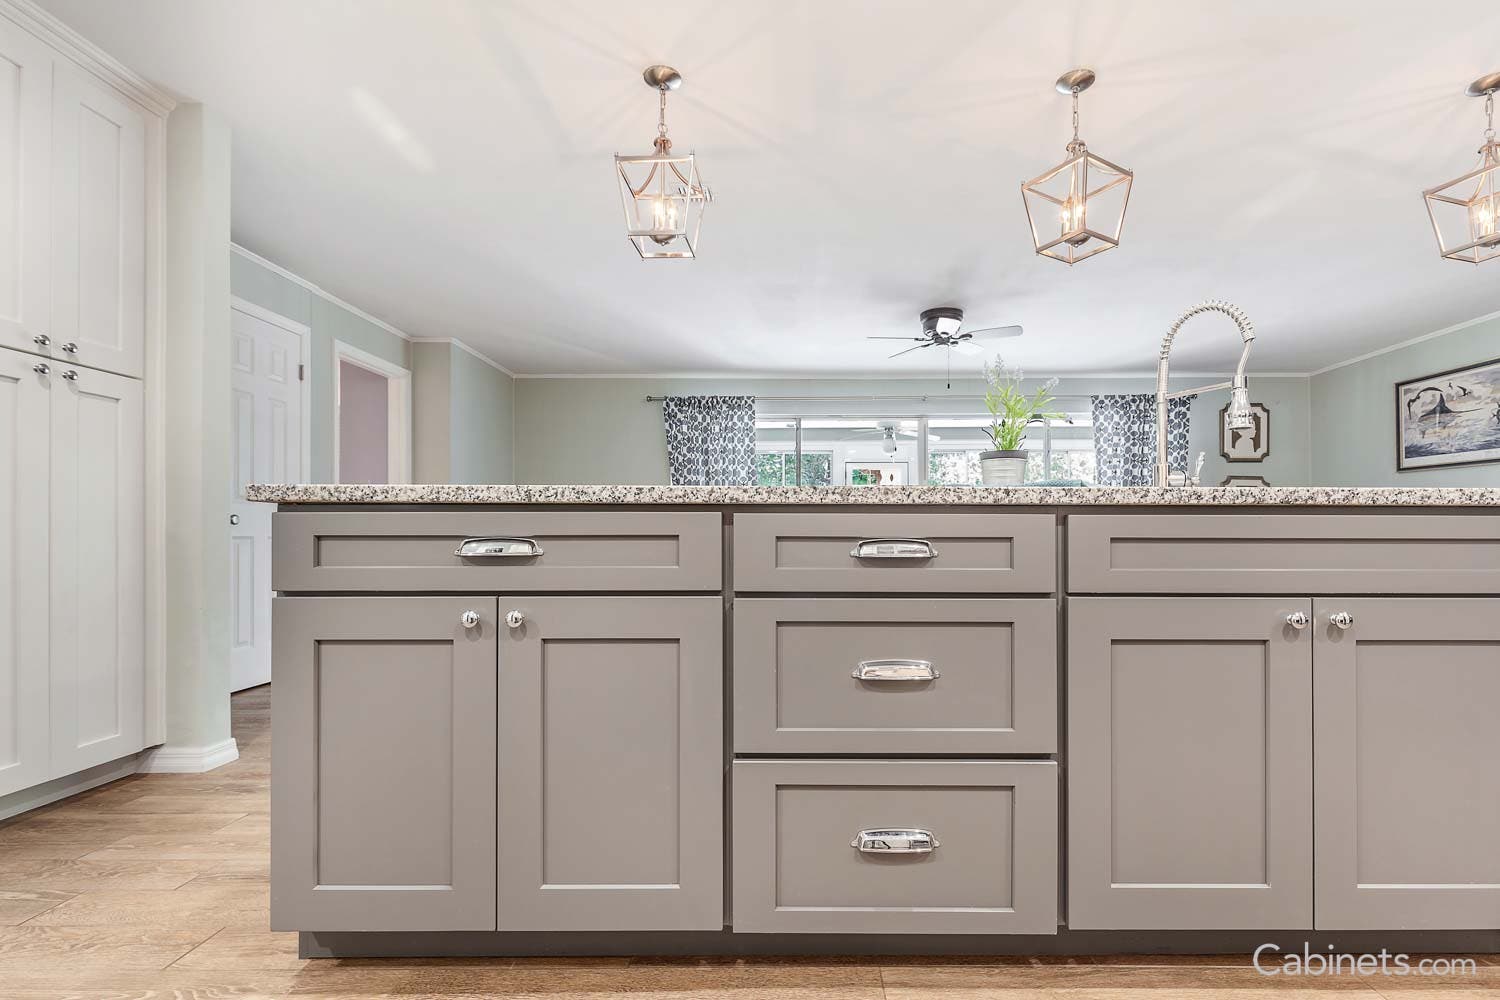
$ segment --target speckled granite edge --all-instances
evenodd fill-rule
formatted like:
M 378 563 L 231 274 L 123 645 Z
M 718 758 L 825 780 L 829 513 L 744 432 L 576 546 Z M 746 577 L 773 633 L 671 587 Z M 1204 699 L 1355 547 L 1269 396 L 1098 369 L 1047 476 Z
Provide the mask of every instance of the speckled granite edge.
M 798 505 L 1157 506 L 1500 507 L 1500 489 L 1468 488 L 1347 488 L 1343 487 L 1193 488 L 1121 487 L 1065 488 L 1030 487 L 986 488 L 931 486 L 887 487 L 716 487 L 547 485 L 452 485 L 254 484 L 247 487 L 247 500 L 283 504 L 463 504 L 492 505 L 561 504 L 596 505 L 641 504 L 688 505 Z

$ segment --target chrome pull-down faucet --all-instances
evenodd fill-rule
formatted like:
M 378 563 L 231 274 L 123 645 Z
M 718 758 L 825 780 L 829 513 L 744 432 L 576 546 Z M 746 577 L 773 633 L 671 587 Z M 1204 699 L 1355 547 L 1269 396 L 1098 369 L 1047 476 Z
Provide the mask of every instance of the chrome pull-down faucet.
M 1246 368 L 1254 336 L 1253 326 L 1244 312 L 1232 304 L 1217 300 L 1210 300 L 1189 308 L 1170 327 L 1163 339 L 1158 362 L 1156 396 L 1156 461 L 1154 482 L 1157 487 L 1172 485 L 1167 445 L 1168 399 L 1226 388 L 1230 389 L 1231 396 L 1226 419 L 1227 429 L 1248 429 L 1254 426 L 1250 408 L 1246 375 Z M 1205 312 L 1219 312 L 1229 317 L 1237 326 L 1243 341 L 1243 350 L 1232 380 L 1186 390 L 1168 392 L 1168 376 L 1169 357 L 1177 332 L 1190 319 Z M 1191 481 L 1184 469 L 1181 486 Z

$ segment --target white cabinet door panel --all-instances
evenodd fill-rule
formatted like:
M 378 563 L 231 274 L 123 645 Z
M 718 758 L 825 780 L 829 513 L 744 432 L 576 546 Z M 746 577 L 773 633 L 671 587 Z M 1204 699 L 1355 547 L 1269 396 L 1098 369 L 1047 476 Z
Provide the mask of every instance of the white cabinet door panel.
M 87 369 L 69 369 L 54 363 L 52 376 L 51 525 L 51 682 L 52 772 L 65 775 L 142 749 L 144 718 L 144 648 L 143 644 L 144 528 L 142 389 L 138 381 Z M 78 371 L 71 382 L 60 377 L 63 371 Z
M 50 333 L 48 291 L 49 237 L 49 97 L 53 63 L 50 51 L 35 37 L 0 17 L 0 346 L 45 353 L 47 349 L 35 340 Z
M 32 371 L 43 359 L 0 349 L 0 796 L 48 779 L 48 616 L 47 612 L 48 476 L 49 377 Z
M 145 319 L 145 248 L 147 113 L 81 72 L 59 64 L 54 74 L 52 140 L 53 227 L 52 236 L 52 335 L 54 356 L 85 365 L 134 376 L 142 375 Z M 76 345 L 76 351 L 66 352 L 66 344 Z

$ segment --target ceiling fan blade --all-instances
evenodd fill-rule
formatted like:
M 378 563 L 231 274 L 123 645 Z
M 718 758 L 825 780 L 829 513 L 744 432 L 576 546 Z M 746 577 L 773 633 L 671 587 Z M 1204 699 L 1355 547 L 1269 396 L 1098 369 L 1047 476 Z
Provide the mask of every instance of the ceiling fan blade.
M 898 357 L 916 350 L 933 346 L 931 342 L 926 342 L 896 353 L 887 357 L 890 359 Z
M 969 331 L 970 337 L 975 338 L 996 339 L 1020 336 L 1023 332 L 1023 327 L 1016 325 L 985 328 Z
M 912 341 L 917 341 L 926 339 L 927 338 L 903 336 L 868 336 L 864 339 L 879 340 L 889 340 Z
M 986 351 L 983 346 L 970 339 L 956 341 L 951 345 L 953 349 L 964 355 L 973 356 L 982 354 Z

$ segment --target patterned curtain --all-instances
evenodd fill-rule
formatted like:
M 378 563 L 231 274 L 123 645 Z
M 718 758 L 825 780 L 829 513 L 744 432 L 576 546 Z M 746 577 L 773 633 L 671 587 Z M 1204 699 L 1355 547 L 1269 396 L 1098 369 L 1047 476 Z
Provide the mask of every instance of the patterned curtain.
M 663 411 L 671 485 L 713 485 L 746 486 L 755 484 L 755 400 L 753 396 L 687 396 L 665 398 Z
M 1148 486 L 1153 484 L 1155 460 L 1155 396 L 1150 394 L 1121 394 L 1091 396 L 1097 484 L 1101 486 Z M 1170 468 L 1190 471 L 1188 458 L 1191 395 L 1168 400 L 1168 458 Z

